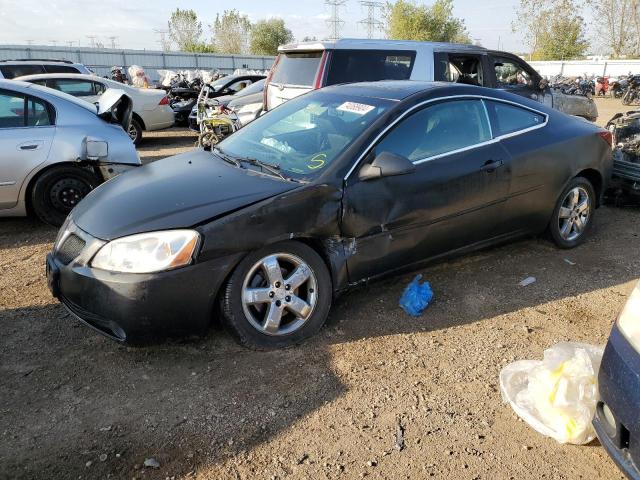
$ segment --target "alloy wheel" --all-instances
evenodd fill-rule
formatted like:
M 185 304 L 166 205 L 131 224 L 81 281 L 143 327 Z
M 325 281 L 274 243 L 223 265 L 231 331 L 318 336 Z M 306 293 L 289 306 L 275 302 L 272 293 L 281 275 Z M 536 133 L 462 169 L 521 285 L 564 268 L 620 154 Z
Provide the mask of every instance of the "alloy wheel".
M 131 122 L 128 130 L 128 134 L 133 142 L 135 143 L 135 140 L 136 142 L 138 136 L 138 132 L 133 122 Z
M 251 325 L 261 333 L 274 336 L 286 335 L 300 329 L 312 315 L 318 301 L 317 282 L 316 275 L 308 264 L 298 256 L 287 253 L 276 253 L 267 256 L 255 263 L 245 277 L 242 288 L 242 306 L 244 313 Z
M 567 241 L 573 241 L 582 235 L 585 230 L 590 219 L 591 209 L 591 200 L 589 194 L 585 188 L 579 186 L 570 190 L 564 198 L 558 214 L 559 232 L 561 237 Z

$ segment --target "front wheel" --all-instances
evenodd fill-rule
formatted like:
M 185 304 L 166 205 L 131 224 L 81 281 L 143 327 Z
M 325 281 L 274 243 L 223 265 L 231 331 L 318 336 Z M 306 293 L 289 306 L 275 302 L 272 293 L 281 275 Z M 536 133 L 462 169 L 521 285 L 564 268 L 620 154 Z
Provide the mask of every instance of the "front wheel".
M 332 286 L 329 272 L 323 260 L 313 249 L 299 242 L 288 241 L 272 245 L 250 254 L 242 260 L 233 273 L 225 288 L 222 303 L 226 324 L 242 345 L 254 348 L 265 349 L 285 347 L 299 343 L 313 335 L 320 329 L 327 319 L 332 297 Z
M 554 242 L 561 248 L 574 248 L 585 241 L 591 229 L 596 203 L 596 195 L 592 184 L 586 179 L 582 177 L 576 177 L 568 185 L 558 199 L 549 227 L 549 231 Z
M 93 189 L 99 185 L 100 181 L 95 175 L 79 167 L 71 166 L 53 167 L 38 177 L 32 189 L 31 198 L 31 204 L 35 214 L 44 222 L 57 227 L 61 226 L 67 216 L 76 205 Z

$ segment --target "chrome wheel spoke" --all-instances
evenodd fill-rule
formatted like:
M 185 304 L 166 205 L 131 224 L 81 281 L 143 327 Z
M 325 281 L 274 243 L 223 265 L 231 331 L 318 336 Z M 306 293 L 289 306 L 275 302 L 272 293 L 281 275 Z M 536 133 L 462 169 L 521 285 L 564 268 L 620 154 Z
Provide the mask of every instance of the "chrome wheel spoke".
M 276 256 L 269 256 L 262 261 L 262 267 L 267 277 L 268 281 L 271 285 L 282 284 L 283 280 L 281 268 L 278 260 Z
M 295 290 L 307 281 L 310 277 L 311 273 L 309 267 L 305 264 L 303 264 L 298 266 L 294 272 L 285 280 L 285 284 L 290 286 L 290 290 Z
M 559 213 L 559 218 L 561 219 L 565 219 L 570 218 L 572 211 L 570 208 L 565 207 L 561 207 Z
M 561 236 L 565 239 L 568 239 L 571 233 L 573 225 L 573 220 L 567 220 L 562 226 L 560 232 Z
M 590 199 L 586 198 L 576 206 L 576 212 L 580 214 L 585 214 L 588 212 L 589 208 L 589 200 Z
M 581 216 L 577 216 L 577 217 L 574 222 L 575 229 L 576 233 L 580 234 L 584 230 L 585 224 Z
M 251 288 L 249 289 L 244 289 L 243 294 L 243 300 L 246 304 L 253 305 L 258 304 L 269 303 L 272 301 L 271 290 L 270 288 Z
M 263 328 L 267 332 L 273 334 L 278 333 L 279 328 L 281 323 L 283 311 L 283 307 L 277 305 L 274 301 L 269 307 Z
M 296 317 L 306 320 L 312 311 L 312 307 L 304 300 L 299 297 L 295 296 L 291 296 L 291 300 L 286 305 L 287 309 L 297 316 Z
M 578 203 L 579 199 L 579 189 L 575 188 L 569 192 L 569 198 L 568 196 L 569 205 L 572 209 L 575 208 Z

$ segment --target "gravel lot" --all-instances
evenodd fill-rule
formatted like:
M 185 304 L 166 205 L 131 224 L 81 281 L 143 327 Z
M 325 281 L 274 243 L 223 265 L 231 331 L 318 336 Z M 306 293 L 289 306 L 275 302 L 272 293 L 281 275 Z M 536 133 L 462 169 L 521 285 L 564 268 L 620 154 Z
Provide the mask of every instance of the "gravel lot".
M 565 446 L 535 433 L 502 403 L 497 383 L 499 370 L 514 359 L 540 358 L 544 349 L 563 340 L 604 344 L 613 321 L 640 274 L 639 225 L 640 208 L 603 208 L 597 212 L 593 238 L 575 251 L 560 251 L 544 239 L 529 239 L 421 270 L 435 290 L 435 301 L 419 319 L 408 317 L 397 306 L 399 296 L 413 273 L 365 287 L 341 298 L 333 308 L 329 323 L 316 338 L 297 348 L 265 353 L 241 349 L 224 331 L 213 330 L 206 338 L 137 349 L 122 347 L 78 324 L 50 295 L 45 284 L 43 261 L 57 232 L 30 219 L 0 219 L 0 393 L 0 478 L 37 479 L 80 478 L 318 479 L 351 478 L 562 479 L 623 478 L 597 442 L 587 446 Z M 146 161 L 187 150 L 196 139 L 189 131 L 177 130 L 148 135 L 140 151 Z M 599 100 L 602 124 L 623 106 L 615 100 Z M 405 449 L 394 448 L 398 423 L 404 428 Z M 521 288 L 518 281 L 534 275 L 538 282 Z M 160 468 L 143 467 L 144 460 L 154 458 Z

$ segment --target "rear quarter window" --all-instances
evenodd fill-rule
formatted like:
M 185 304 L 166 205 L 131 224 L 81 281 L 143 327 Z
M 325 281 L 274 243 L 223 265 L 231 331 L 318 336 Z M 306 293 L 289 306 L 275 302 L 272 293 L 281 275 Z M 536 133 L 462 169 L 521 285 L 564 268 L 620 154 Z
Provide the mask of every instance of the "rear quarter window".
M 332 52 L 326 85 L 330 85 L 368 81 L 391 80 L 408 80 L 411 76 L 416 54 L 414 51 L 385 51 L 363 50 L 337 50 Z
M 486 101 L 487 109 L 492 120 L 494 136 L 500 136 L 516 132 L 543 125 L 546 120 L 546 116 L 528 109 L 514 105 L 501 102 Z
M 321 50 L 317 52 L 293 53 L 284 53 L 280 54 L 279 59 L 271 80 L 272 83 L 286 85 L 313 86 L 317 75 L 323 53 Z
M 44 68 L 46 69 L 47 73 L 68 73 L 72 74 L 81 73 L 76 67 L 64 65 L 45 65 Z

